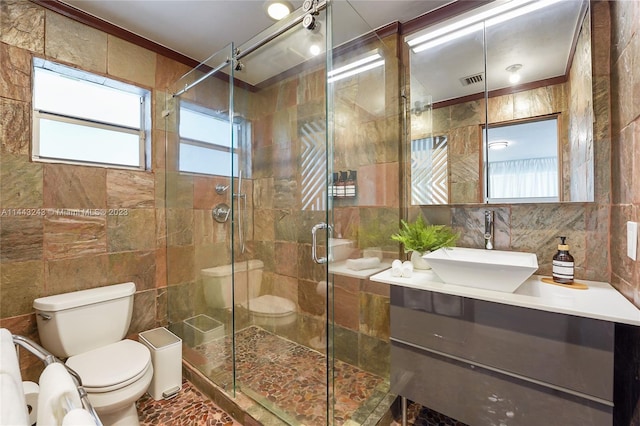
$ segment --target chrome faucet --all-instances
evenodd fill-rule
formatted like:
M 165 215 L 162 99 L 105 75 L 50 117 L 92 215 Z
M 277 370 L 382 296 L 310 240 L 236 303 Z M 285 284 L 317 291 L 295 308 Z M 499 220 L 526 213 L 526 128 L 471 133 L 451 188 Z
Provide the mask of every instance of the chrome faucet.
M 493 242 L 494 244 L 494 212 L 491 210 L 485 210 L 484 214 L 485 218 L 485 226 L 484 235 L 485 245 L 485 249 L 492 250 L 494 247 Z

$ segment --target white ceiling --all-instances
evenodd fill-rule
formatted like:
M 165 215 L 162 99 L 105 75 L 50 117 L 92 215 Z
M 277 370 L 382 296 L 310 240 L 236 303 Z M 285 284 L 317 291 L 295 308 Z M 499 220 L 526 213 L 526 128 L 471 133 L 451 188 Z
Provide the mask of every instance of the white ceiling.
M 196 60 L 201 62 L 231 42 L 240 45 L 276 22 L 268 17 L 264 9 L 265 0 L 64 0 L 65 3 Z M 353 10 L 354 15 L 368 26 L 369 30 L 378 28 L 394 21 L 404 22 L 447 4 L 452 0 L 334 0 L 343 10 L 347 7 Z M 341 24 L 345 14 L 339 13 L 334 17 L 335 29 L 349 29 L 349 23 Z M 296 9 L 302 5 L 303 0 L 289 0 Z

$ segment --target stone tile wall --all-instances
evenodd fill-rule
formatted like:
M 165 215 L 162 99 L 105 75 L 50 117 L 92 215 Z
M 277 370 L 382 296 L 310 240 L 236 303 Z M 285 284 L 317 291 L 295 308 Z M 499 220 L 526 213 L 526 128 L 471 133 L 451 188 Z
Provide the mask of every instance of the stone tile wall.
M 567 84 L 568 102 L 568 131 L 569 139 L 563 147 L 563 192 L 565 199 L 576 200 L 591 200 L 594 192 L 594 160 L 593 127 L 594 116 L 592 91 L 593 87 L 591 33 L 591 20 L 587 16 L 583 21 L 577 42 Z
M 611 57 L 602 59 L 610 62 L 611 102 L 611 153 L 612 157 L 611 170 L 611 224 L 610 231 L 612 284 L 636 305 L 640 307 L 640 261 L 634 261 L 626 256 L 626 221 L 640 221 L 640 36 L 640 3 L 636 1 L 615 1 L 601 7 L 604 12 L 601 18 L 594 21 L 594 26 L 603 25 L 610 12 L 611 27 L 610 38 Z M 601 40 L 605 43 L 610 40 Z
M 23 0 L 7 0 L 0 3 L 0 143 L 0 256 L 0 326 L 10 329 L 14 333 L 37 339 L 37 331 L 31 302 L 37 297 L 131 281 L 136 283 L 133 318 L 129 333 L 133 334 L 166 323 L 166 291 L 164 209 L 164 120 L 156 112 L 163 110 L 167 85 L 189 70 L 186 66 Z M 34 162 L 30 161 L 31 121 L 31 81 L 33 56 L 80 68 L 153 90 L 152 171 L 137 171 Z M 24 378 L 36 381 L 42 364 L 33 357 L 23 354 Z M 84 213 L 83 209 L 117 210 L 125 214 L 92 216 Z M 30 209 L 35 215 L 24 215 L 17 209 Z
M 430 113 L 411 116 L 412 139 L 427 137 L 431 134 L 448 136 L 449 198 L 450 204 L 458 204 L 481 203 L 483 199 L 483 190 L 481 169 L 482 159 L 481 145 L 483 126 L 485 122 L 485 103 L 483 99 L 437 108 Z M 563 83 L 500 96 L 490 97 L 488 101 L 488 121 L 492 124 L 554 114 L 568 115 L 568 85 Z M 570 152 L 567 138 L 569 122 L 559 120 L 561 138 L 559 143 L 564 152 L 564 179 L 567 184 L 564 197 L 569 198 L 569 184 L 571 180 L 570 164 L 573 156 Z

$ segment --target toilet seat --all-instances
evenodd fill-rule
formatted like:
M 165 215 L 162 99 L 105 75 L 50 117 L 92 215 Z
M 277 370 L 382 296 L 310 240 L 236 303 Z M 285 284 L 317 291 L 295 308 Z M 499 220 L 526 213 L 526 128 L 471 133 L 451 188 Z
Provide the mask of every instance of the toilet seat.
M 70 357 L 65 363 L 80 375 L 83 387 L 90 393 L 100 393 L 113 391 L 127 386 L 137 381 L 147 372 L 151 365 L 151 357 L 148 348 L 142 344 L 132 340 L 126 339 Z
M 288 299 L 282 297 L 271 295 L 263 295 L 249 300 L 248 303 L 243 304 L 246 309 L 247 307 L 252 314 L 268 317 L 281 317 L 289 315 L 296 312 L 296 306 L 294 302 Z

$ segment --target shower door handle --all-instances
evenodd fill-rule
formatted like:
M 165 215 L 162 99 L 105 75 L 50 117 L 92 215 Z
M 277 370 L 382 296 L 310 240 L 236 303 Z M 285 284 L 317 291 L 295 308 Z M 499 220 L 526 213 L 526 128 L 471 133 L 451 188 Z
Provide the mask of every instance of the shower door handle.
M 331 226 L 323 222 L 322 222 L 313 226 L 311 231 L 312 235 L 312 258 L 315 262 L 319 264 L 323 264 L 327 263 L 328 259 L 327 257 L 322 257 L 318 258 L 317 253 L 317 231 L 321 229 L 327 229 L 331 230 Z M 327 251 L 328 253 L 328 248 Z

